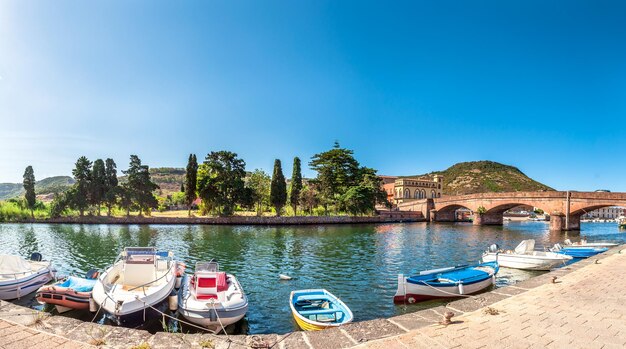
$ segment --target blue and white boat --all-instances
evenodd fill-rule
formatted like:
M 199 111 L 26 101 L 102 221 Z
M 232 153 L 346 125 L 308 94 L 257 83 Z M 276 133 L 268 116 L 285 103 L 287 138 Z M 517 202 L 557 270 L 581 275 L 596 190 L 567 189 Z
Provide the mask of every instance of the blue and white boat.
M 324 289 L 308 289 L 302 290 L 292 291 L 290 295 L 290 307 L 294 318 L 299 327 L 306 331 L 322 330 L 331 327 L 336 327 L 353 321 L 353 314 L 346 304 L 333 294 Z
M 609 249 L 605 247 L 563 247 L 559 244 L 555 244 L 551 251 L 561 254 L 568 255 L 575 258 L 587 258 L 607 251 Z
M 479 292 L 495 284 L 495 276 L 499 269 L 498 263 L 494 261 L 471 266 L 461 266 L 422 271 L 418 275 L 406 277 L 402 274 L 398 274 L 398 288 L 394 298 L 394 302 L 399 303 L 407 302 L 412 303 L 420 301 L 438 298 L 451 298 Z
M 7 300 L 18 299 L 33 292 L 43 285 L 54 279 L 56 271 L 53 267 L 50 261 L 42 261 L 41 253 L 33 253 L 30 260 L 23 259 L 22 257 L 13 255 L 0 255 L 0 300 Z

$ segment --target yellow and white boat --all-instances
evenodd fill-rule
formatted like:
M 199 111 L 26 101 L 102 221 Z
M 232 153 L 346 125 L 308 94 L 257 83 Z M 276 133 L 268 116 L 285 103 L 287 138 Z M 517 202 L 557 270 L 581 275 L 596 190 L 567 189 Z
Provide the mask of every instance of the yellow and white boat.
M 353 320 L 353 315 L 350 309 L 336 296 L 324 289 L 310 289 L 302 290 L 292 291 L 290 295 L 290 307 L 295 321 L 302 330 L 311 331 L 321 330 L 332 327 L 337 327 L 350 322 Z

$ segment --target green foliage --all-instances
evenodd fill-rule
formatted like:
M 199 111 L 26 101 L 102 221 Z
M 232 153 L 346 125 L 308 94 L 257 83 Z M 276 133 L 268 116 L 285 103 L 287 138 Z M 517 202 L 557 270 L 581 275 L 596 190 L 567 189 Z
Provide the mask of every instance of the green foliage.
M 113 159 L 107 158 L 105 162 L 105 188 L 104 201 L 107 208 L 107 215 L 111 216 L 112 211 L 113 207 L 117 202 L 118 197 L 120 190 L 118 186 L 117 169 L 116 164 Z
M 485 207 L 484 206 L 480 206 L 479 208 L 478 206 L 477 213 L 480 214 L 485 214 L 487 211 Z
M 97 208 L 98 216 L 100 215 L 100 207 L 104 199 L 107 192 L 106 182 L 107 182 L 105 165 L 104 160 L 98 159 L 94 161 L 91 175 L 90 188 L 90 204 L 95 206 Z
M 309 163 L 310 168 L 318 173 L 315 181 L 318 185 L 318 189 L 320 194 L 320 198 L 325 209 L 331 204 L 336 205 L 341 197 L 351 186 L 358 185 L 360 172 L 359 169 L 360 166 L 358 162 L 353 156 L 353 151 L 347 149 L 341 148 L 338 142 L 335 142 L 333 149 L 314 155 Z
M 350 187 L 341 197 L 341 208 L 354 215 L 372 214 L 375 210 L 376 204 L 384 204 L 389 206 L 385 191 L 381 189 L 382 187 L 381 179 L 376 174 L 375 170 L 368 168 L 361 168 L 362 179 L 359 185 Z
M 282 209 L 285 205 L 287 200 L 287 191 L 285 178 L 282 171 L 281 161 L 279 159 L 275 159 L 273 174 L 271 181 L 270 192 L 270 203 L 276 211 L 276 215 L 280 216 Z
M 32 166 L 27 166 L 24 173 L 23 178 L 23 186 L 25 190 L 25 199 L 27 206 L 31 213 L 31 217 L 34 218 L 34 207 L 36 202 L 35 185 L 35 179 L 34 172 Z
M 149 168 L 147 165 L 142 165 L 141 161 L 137 155 L 131 155 L 130 158 L 129 169 L 123 172 L 127 177 L 127 181 L 125 185 L 124 195 L 130 195 L 131 202 L 139 208 L 140 215 L 143 213 L 150 215 L 150 208 L 157 208 L 158 202 L 153 192 L 160 187 L 152 182 L 150 175 Z
M 40 219 L 44 219 L 50 216 L 48 208 L 41 202 L 37 201 L 33 208 L 32 212 L 27 206 L 25 200 L 11 200 L 4 202 L 0 202 L 0 222 L 15 222 L 27 220 L 30 218 Z
M 88 208 L 90 202 L 89 198 L 91 186 L 90 184 L 91 176 L 91 169 L 92 163 L 84 155 L 78 159 L 72 172 L 73 175 L 76 182 L 71 191 L 70 207 L 78 210 L 81 217 L 84 215 L 84 211 Z
M 185 184 L 180 190 L 185 192 L 186 202 L 188 209 L 188 215 L 191 216 L 191 206 L 197 195 L 196 191 L 197 179 L 198 165 L 197 160 L 195 154 L 190 154 L 189 157 L 187 167 L 186 169 Z
M 256 208 L 256 212 L 258 216 L 262 215 L 264 205 L 269 205 L 270 188 L 271 184 L 271 179 L 269 175 L 262 170 L 256 169 L 255 171 L 249 174 L 246 178 L 246 188 L 249 188 L 251 190 L 252 200 L 254 201 Z
M 290 194 L 289 198 L 289 202 L 294 212 L 294 215 L 297 215 L 297 208 L 300 204 L 300 195 L 302 191 L 302 187 L 303 185 L 302 181 L 301 166 L 301 162 L 299 158 L 295 156 L 293 163 L 291 186 Z
M 225 151 L 219 151 L 217 152 L 210 152 L 207 156 L 203 164 L 199 166 L 198 170 L 197 187 L 198 193 L 204 204 L 203 209 L 207 211 L 215 210 L 219 215 L 231 215 L 234 211 L 235 206 L 242 198 L 244 194 L 245 163 L 243 159 L 238 158 L 236 153 Z
M 308 184 L 310 185 L 304 186 L 300 194 L 300 201 L 304 212 L 309 215 L 314 215 L 314 209 L 319 206 L 320 202 L 318 196 L 319 194 L 314 184 Z
M 57 194 L 50 205 L 50 217 L 55 218 L 60 217 L 66 213 L 70 205 L 70 198 L 72 194 L 69 192 L 74 189 L 70 189 L 64 193 Z

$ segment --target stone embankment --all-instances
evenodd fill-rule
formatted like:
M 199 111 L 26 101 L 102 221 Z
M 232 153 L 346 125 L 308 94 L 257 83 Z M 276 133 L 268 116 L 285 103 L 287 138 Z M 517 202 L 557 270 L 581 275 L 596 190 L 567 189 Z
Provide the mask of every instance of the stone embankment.
M 300 216 L 268 217 L 246 216 L 211 217 L 141 217 L 137 216 L 123 217 L 90 216 L 78 217 L 63 217 L 38 220 L 26 220 L 20 222 L 22 223 L 49 223 L 80 224 L 148 224 L 171 225 L 249 225 L 308 225 L 331 224 L 352 224 L 375 223 L 413 222 L 426 221 L 420 213 L 414 212 L 388 211 L 384 211 L 384 213 L 374 216 Z
M 0 302 L 0 326 L 10 326 L 11 336 L 0 336 L 0 347 L 15 348 L 30 348 L 28 338 L 34 336 L 44 343 L 46 334 L 67 338 L 70 347 L 78 341 L 85 346 L 98 346 L 106 348 L 206 348 L 223 349 L 261 348 L 330 349 L 360 346 L 367 348 L 451 348 L 455 347 L 480 348 L 498 347 L 505 348 L 553 347 L 558 348 L 624 348 L 626 344 L 626 308 L 623 304 L 623 291 L 626 287 L 626 256 L 622 254 L 620 246 L 600 255 L 519 283 L 429 309 L 385 319 L 378 319 L 353 323 L 334 329 L 316 332 L 294 332 L 282 335 L 275 334 L 230 336 L 205 334 L 159 333 L 154 334 L 141 330 L 90 323 L 63 316 L 53 316 L 6 302 Z M 455 314 L 450 325 L 439 324 L 447 311 Z

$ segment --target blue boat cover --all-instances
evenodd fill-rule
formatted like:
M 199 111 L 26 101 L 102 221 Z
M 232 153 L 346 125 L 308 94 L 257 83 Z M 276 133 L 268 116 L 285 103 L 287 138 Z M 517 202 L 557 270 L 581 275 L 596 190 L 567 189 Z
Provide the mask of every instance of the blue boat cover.
M 498 264 L 494 262 L 489 262 L 478 265 L 455 268 L 449 271 L 437 272 L 422 275 L 418 275 L 407 278 L 408 282 L 416 284 L 427 284 L 435 286 L 451 286 L 457 284 L 457 283 L 470 284 L 482 281 L 491 277 L 489 273 L 481 270 L 473 269 L 479 266 L 487 266 L 493 268 L 497 274 L 498 268 Z M 448 281 L 442 281 L 439 279 L 444 279 Z
M 90 292 L 92 291 L 97 280 L 95 279 L 88 279 L 70 276 L 62 283 L 57 286 L 63 287 L 70 288 L 76 291 L 81 292 Z

